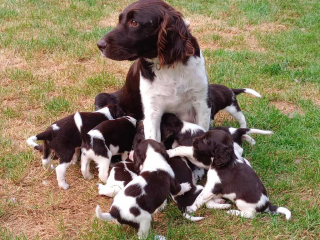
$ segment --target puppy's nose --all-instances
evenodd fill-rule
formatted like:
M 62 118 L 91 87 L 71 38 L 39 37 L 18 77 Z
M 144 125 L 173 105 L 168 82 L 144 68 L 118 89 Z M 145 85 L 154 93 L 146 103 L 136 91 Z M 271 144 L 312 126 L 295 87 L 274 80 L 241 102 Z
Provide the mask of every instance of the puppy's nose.
M 106 48 L 107 44 L 106 41 L 105 41 L 102 39 L 100 39 L 97 43 L 98 48 L 102 51 L 102 50 Z

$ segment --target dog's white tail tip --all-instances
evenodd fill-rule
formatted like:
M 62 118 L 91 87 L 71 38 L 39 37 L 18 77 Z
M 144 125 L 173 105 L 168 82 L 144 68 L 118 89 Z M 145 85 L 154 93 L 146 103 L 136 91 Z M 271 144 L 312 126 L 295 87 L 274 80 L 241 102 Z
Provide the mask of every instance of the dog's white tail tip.
M 80 133 L 81 131 L 82 123 L 82 119 L 80 113 L 78 112 L 76 112 L 74 116 L 74 120 L 77 127 L 79 131 Z
M 37 138 L 36 136 L 33 136 L 29 137 L 26 141 L 26 142 L 29 146 L 34 147 L 38 146 L 37 142 L 36 144 Z
M 190 214 L 184 213 L 183 216 L 187 219 L 194 222 L 199 221 L 204 219 L 206 217 L 195 217 L 188 215 Z
M 273 131 L 267 130 L 254 129 L 250 129 L 247 133 L 248 134 L 256 134 L 269 135 L 273 134 Z
M 277 213 L 284 214 L 286 218 L 286 220 L 290 220 L 291 216 L 291 214 L 290 210 L 289 210 L 286 208 L 282 207 L 278 207 L 276 211 Z
M 248 93 L 260 98 L 262 97 L 259 93 L 254 90 L 249 88 L 245 88 L 245 93 Z

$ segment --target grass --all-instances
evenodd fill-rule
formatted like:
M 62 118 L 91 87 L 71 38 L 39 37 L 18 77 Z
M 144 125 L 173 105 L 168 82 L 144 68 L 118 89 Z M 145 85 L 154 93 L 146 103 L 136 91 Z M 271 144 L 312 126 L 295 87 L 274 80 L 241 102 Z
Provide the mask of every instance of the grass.
M 281 216 L 262 214 L 251 220 L 228 216 L 224 211 L 215 211 L 202 208 L 195 214 L 207 217 L 204 221 L 192 224 L 182 217 L 175 205 L 171 202 L 164 212 L 155 216 L 151 238 L 156 234 L 163 234 L 169 239 L 320 239 L 319 187 L 320 177 L 320 60 L 320 6 L 319 1 L 235 0 L 169 0 L 168 2 L 181 11 L 191 23 L 192 32 L 199 42 L 206 61 L 206 68 L 211 83 L 219 83 L 233 88 L 250 87 L 262 94 L 263 98 L 259 99 L 244 95 L 237 98 L 250 127 L 273 130 L 275 134 L 271 136 L 253 136 L 258 143 L 252 148 L 245 144 L 245 154 L 264 183 L 274 204 L 288 207 L 292 212 L 292 219 L 288 222 Z M 79 165 L 71 167 L 66 176 L 71 188 L 67 191 L 58 190 L 54 172 L 42 171 L 40 155 L 26 146 L 25 139 L 44 130 L 52 122 L 76 111 L 92 111 L 95 94 L 109 92 L 121 88 L 131 62 L 117 62 L 101 58 L 96 45 L 97 40 L 116 25 L 118 13 L 132 1 L 69 0 L 55 1 L 25 0 L 3 0 L 0 5 L 0 184 L 0 207 L 1 239 L 136 239 L 135 231 L 130 228 L 107 223 L 95 219 L 94 210 L 97 203 L 106 211 L 112 200 L 98 196 L 96 187 L 97 177 L 91 181 L 82 180 Z M 215 121 L 216 125 L 239 126 L 229 115 L 219 114 Z

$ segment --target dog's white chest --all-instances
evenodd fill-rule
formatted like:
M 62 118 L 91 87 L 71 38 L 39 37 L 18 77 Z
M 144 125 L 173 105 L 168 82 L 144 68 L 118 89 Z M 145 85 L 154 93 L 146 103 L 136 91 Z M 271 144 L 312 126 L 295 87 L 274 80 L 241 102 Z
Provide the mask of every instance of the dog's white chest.
M 184 108 L 184 105 L 190 102 L 194 102 L 198 100 L 202 100 L 206 97 L 208 84 L 205 68 L 204 60 L 202 56 L 198 57 L 191 57 L 186 65 L 180 63 L 170 68 L 166 67 L 159 69 L 153 68 L 155 76 L 154 80 L 152 81 L 143 78 L 143 76 L 140 77 L 140 89 L 142 101 L 144 108 L 153 107 L 159 108 L 160 111 L 171 112 L 176 113 L 179 108 Z

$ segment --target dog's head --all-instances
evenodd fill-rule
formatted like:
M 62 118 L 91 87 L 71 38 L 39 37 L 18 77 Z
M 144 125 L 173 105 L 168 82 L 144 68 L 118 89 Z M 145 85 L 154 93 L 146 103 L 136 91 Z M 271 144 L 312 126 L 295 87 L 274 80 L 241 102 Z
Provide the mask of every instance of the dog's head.
M 158 57 L 161 66 L 166 65 L 170 66 L 179 61 L 185 63 L 189 56 L 199 55 L 199 47 L 195 39 L 191 34 L 187 26 L 182 17 L 182 14 L 161 0 L 140 0 L 126 7 L 120 15 L 118 25 L 101 39 L 99 40 L 97 44 L 102 54 L 111 59 L 116 60 L 134 60 L 141 57 L 151 59 Z
M 222 130 L 211 130 L 207 132 L 203 136 L 195 138 L 193 141 L 193 149 L 203 155 L 210 156 L 212 159 L 212 167 L 221 167 L 225 166 L 231 162 L 235 158 L 232 138 L 230 134 Z
M 96 111 L 104 107 L 109 104 L 118 104 L 118 100 L 117 99 L 113 94 L 105 93 L 99 93 L 95 98 L 94 107 L 95 105 L 95 111 Z
M 148 140 L 143 140 L 137 147 L 134 152 L 133 158 L 134 160 L 134 168 L 136 172 L 140 172 L 142 170 L 143 166 L 144 163 L 147 157 L 147 153 L 149 149 L 150 150 L 149 148 L 152 148 L 151 151 L 154 151 L 160 154 L 168 161 L 169 159 L 169 157 L 165 148 L 164 144 L 156 141 L 155 140 L 147 139 Z M 154 160 L 157 161 L 157 159 Z
M 110 113 L 114 119 L 119 118 L 125 115 L 125 114 L 122 110 L 119 105 L 115 104 L 108 104 L 107 106 L 109 109 Z
M 167 140 L 172 136 L 179 133 L 184 124 L 182 122 L 175 114 L 167 113 L 162 116 L 160 129 L 161 131 L 161 138 L 162 142 L 166 141 Z

